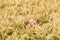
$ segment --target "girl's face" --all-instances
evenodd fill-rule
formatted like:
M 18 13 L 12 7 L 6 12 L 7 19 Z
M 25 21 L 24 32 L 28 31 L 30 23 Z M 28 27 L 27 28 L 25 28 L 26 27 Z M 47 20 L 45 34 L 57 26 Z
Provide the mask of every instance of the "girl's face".
M 28 21 L 28 23 L 32 26 L 36 24 L 36 23 L 31 17 Z

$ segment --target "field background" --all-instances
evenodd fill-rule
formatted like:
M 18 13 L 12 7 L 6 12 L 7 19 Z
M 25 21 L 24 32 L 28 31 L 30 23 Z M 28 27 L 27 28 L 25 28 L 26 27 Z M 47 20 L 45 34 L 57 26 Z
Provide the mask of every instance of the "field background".
M 0 0 L 0 40 L 60 40 L 60 0 Z M 36 23 L 35 28 L 33 26 L 31 27 L 27 22 L 29 18 L 30 18 L 34 19 Z

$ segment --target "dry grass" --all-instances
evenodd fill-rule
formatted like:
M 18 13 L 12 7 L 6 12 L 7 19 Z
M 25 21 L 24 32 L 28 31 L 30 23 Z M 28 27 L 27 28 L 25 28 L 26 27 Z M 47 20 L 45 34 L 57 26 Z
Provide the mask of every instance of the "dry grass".
M 60 40 L 60 0 L 0 0 L 0 40 Z M 27 22 L 29 18 L 31 18 L 35 20 L 36 22 L 35 29 L 32 25 L 32 28 Z

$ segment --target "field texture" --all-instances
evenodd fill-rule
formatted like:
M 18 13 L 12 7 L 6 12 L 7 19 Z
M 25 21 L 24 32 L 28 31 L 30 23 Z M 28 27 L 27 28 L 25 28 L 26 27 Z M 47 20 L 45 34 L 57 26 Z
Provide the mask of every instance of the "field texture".
M 60 40 L 60 0 L 0 0 L 0 40 Z M 30 19 L 34 20 L 31 22 L 29 22 L 29 20 L 32 21 Z M 35 25 L 34 23 L 35 21 Z

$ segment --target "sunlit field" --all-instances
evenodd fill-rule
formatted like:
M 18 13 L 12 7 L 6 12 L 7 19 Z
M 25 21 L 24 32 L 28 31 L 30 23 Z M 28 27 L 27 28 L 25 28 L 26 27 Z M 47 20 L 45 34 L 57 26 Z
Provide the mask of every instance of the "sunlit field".
M 60 40 L 60 0 L 0 0 L 0 40 Z

